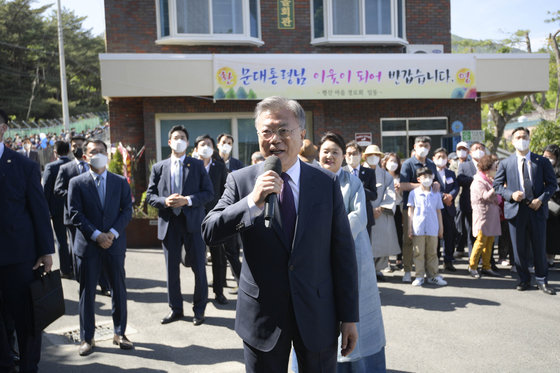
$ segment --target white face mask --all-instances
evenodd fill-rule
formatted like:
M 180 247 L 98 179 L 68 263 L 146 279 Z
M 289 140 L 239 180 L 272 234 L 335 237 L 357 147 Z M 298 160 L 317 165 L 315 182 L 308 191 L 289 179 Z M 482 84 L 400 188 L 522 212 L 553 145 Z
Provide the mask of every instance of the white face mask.
M 525 139 L 519 139 L 513 142 L 513 146 L 519 151 L 522 152 L 526 151 L 529 147 L 530 141 Z
M 398 167 L 398 164 L 396 162 L 392 161 L 388 161 L 386 165 L 387 170 L 391 171 L 392 172 L 396 171 Z
M 352 168 L 356 168 L 360 163 L 360 157 L 356 155 L 350 155 L 346 157 L 347 164 L 348 163 Z
M 556 162 L 557 161 L 551 158 L 547 158 L 550 162 L 552 166 L 555 166 Z
M 434 162 L 438 167 L 443 167 L 447 165 L 447 158 L 438 158 L 440 159 L 435 159 Z
M 203 158 L 205 159 L 209 159 L 212 155 L 213 153 L 213 149 L 206 145 L 204 146 L 203 146 L 199 149 L 198 154 L 199 155 Z
M 432 185 L 433 179 L 428 177 L 429 178 L 423 178 L 421 182 L 421 184 L 425 187 L 430 187 Z
M 31 144 L 27 143 L 23 145 L 23 146 L 26 151 L 29 151 L 31 148 Z
M 371 155 L 373 156 L 368 156 L 366 159 L 367 163 L 371 166 L 377 166 L 378 162 L 379 163 L 380 158 L 379 156 Z
M 485 154 L 484 150 L 478 149 L 471 153 L 473 158 L 477 160 L 481 159 Z
M 458 150 L 457 153 L 458 157 L 462 159 L 468 158 L 467 157 L 467 151 L 462 149 L 463 150 Z
M 429 152 L 429 149 L 425 147 L 418 147 L 416 150 L 416 154 L 421 158 L 423 158 L 427 156 Z
M 107 165 L 108 159 L 107 155 L 99 153 L 91 157 L 90 162 L 89 162 L 91 166 L 92 167 L 96 169 L 101 169 L 105 167 Z
M 232 149 L 232 146 L 224 143 L 219 146 L 219 149 L 225 154 L 230 154 Z
M 187 142 L 181 139 L 173 139 L 175 140 L 171 140 L 170 147 L 177 153 L 181 153 L 185 151 L 187 147 Z

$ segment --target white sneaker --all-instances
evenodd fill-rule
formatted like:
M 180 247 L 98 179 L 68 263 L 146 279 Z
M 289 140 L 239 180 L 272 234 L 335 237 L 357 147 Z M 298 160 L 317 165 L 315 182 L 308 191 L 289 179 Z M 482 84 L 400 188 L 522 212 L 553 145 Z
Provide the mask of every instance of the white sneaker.
M 480 275 L 476 269 L 471 269 L 469 268 L 468 270 L 471 277 L 476 278 L 474 279 L 479 279 L 480 277 Z
M 432 278 L 427 279 L 429 280 L 427 281 L 432 284 L 434 284 L 440 286 L 446 286 L 447 284 L 447 282 L 440 276 L 436 276 Z
M 500 264 L 503 266 L 509 266 L 510 264 L 508 260 L 502 260 Z
M 409 283 L 412 281 L 411 274 L 411 272 L 405 272 L 402 279 L 402 282 Z
M 422 286 L 424 283 L 424 278 L 414 278 L 416 279 L 412 282 L 412 286 Z

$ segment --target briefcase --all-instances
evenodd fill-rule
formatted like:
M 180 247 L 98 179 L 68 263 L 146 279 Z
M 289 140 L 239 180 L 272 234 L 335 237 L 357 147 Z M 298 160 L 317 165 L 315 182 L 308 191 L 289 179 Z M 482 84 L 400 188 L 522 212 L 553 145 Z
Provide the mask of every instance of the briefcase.
M 560 205 L 554 201 L 550 200 L 548 202 L 548 207 L 549 211 L 552 215 L 557 216 L 560 214 Z
M 60 273 L 60 270 L 44 273 L 43 267 L 40 267 L 34 271 L 35 278 L 30 285 L 33 313 L 33 329 L 36 335 L 40 334 L 42 330 L 60 317 L 65 314 L 65 308 L 63 292 Z

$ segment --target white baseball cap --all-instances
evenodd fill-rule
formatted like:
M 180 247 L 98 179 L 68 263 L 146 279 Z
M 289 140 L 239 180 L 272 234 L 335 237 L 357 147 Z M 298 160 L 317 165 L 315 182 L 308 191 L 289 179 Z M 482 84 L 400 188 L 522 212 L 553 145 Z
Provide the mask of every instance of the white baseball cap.
M 456 149 L 458 149 L 462 147 L 468 150 L 469 149 L 468 144 L 464 141 L 459 142 L 456 146 Z

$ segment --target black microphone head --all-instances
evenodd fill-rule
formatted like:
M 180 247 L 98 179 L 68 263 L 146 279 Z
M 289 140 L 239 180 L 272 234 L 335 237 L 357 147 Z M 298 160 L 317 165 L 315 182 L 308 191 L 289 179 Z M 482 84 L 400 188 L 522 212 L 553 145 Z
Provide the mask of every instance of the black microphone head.
M 267 157 L 264 162 L 264 172 L 271 170 L 275 172 L 279 175 L 281 175 L 282 171 L 282 165 L 281 161 L 278 156 L 272 155 L 268 157 Z

